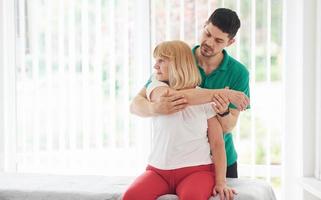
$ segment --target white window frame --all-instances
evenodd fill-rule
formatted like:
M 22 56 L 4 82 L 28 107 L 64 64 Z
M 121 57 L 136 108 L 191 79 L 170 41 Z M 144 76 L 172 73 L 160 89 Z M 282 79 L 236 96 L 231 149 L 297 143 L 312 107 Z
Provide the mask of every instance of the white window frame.
M 302 56 L 303 40 L 303 31 L 296 31 L 303 29 L 303 11 L 301 10 L 303 6 L 303 0 L 285 0 L 283 8 L 284 8 L 284 23 L 283 39 L 284 43 L 283 47 L 284 57 L 284 84 L 285 106 L 284 110 L 285 116 L 284 122 L 285 122 L 284 128 L 282 157 L 283 163 L 282 169 L 283 199 L 299 199 L 302 195 L 302 191 L 297 182 L 298 178 L 302 176 L 302 129 L 302 117 L 303 113 L 302 110 L 303 102 L 302 98 L 303 94 L 302 85 L 303 81 L 302 72 L 303 60 Z
M 4 68 L 2 67 L 0 69 L 0 171 L 3 171 L 4 169 L 4 124 Z M 0 3 L 0 11 L 2 15 L 1 14 L 0 21 L 0 62 L 2 66 L 4 63 L 3 61 L 4 57 L 3 53 L 4 51 L 4 39 L 3 41 L 4 35 L 4 30 L 3 26 L 4 18 L 3 19 L 4 14 L 2 11 L 4 10 L 3 1 L 1 0 Z
M 316 44 L 316 96 L 316 154 L 315 173 L 315 177 L 321 180 L 321 124 L 317 122 L 321 121 L 321 68 L 320 70 L 321 62 L 321 35 L 320 37 L 321 29 L 321 13 L 320 15 L 321 9 L 321 2 L 317 0 L 317 12 L 316 10 L 317 15 Z

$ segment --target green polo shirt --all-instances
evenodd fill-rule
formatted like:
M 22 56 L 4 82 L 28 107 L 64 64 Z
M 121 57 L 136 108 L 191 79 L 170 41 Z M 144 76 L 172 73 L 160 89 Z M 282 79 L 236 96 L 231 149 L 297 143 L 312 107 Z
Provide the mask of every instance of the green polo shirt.
M 201 66 L 196 62 L 200 72 L 202 78 L 202 82 L 200 87 L 210 89 L 221 89 L 227 87 L 231 89 L 244 92 L 248 97 L 250 96 L 249 83 L 249 73 L 246 67 L 242 64 L 230 56 L 228 54 L 224 49 L 223 51 L 224 57 L 218 68 L 214 70 L 214 71 L 207 75 L 206 74 Z M 227 161 L 227 166 L 234 164 L 237 160 L 237 153 L 234 146 L 233 140 L 232 133 L 225 133 L 224 136 L 226 153 Z M 196 50 L 200 45 L 196 45 L 192 50 L 194 57 Z M 237 108 L 232 104 L 228 106 L 231 108 Z

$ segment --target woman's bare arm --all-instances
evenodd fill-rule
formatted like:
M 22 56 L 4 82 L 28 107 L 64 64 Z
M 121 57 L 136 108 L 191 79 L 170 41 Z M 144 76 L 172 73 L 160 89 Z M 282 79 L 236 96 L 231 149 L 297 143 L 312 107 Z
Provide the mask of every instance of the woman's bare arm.
M 212 154 L 212 159 L 214 163 L 215 167 L 215 175 L 216 183 L 213 189 L 213 195 L 219 194 L 221 200 L 222 199 L 233 199 L 236 192 L 233 188 L 228 187 L 226 183 L 226 169 L 227 167 L 226 160 L 225 143 L 223 137 L 223 131 L 221 126 L 219 122 L 216 117 L 211 117 L 213 118 L 208 119 L 208 137 Z
M 227 169 L 226 159 L 225 144 L 223 136 L 223 131 L 221 126 L 217 118 L 215 117 L 211 117 L 213 118 L 208 119 L 208 136 L 210 147 L 212 153 L 212 157 L 214 161 L 215 167 L 215 171 L 216 183 L 219 184 L 226 184 L 226 167 Z

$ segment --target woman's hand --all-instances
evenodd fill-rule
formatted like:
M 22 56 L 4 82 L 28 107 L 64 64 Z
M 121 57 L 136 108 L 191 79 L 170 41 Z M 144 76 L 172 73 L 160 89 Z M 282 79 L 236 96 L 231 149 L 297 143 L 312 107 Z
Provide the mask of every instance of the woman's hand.
M 216 94 L 215 94 L 213 98 L 214 105 L 212 105 L 213 108 L 216 113 L 221 114 L 222 114 L 228 111 L 228 107 L 230 102 L 227 96 L 223 94 L 222 95 Z
M 229 187 L 224 183 L 218 183 L 214 186 L 213 191 L 213 196 L 219 195 L 220 199 L 221 200 L 232 200 L 234 199 L 234 195 L 237 195 L 237 191 L 236 193 L 235 189 Z

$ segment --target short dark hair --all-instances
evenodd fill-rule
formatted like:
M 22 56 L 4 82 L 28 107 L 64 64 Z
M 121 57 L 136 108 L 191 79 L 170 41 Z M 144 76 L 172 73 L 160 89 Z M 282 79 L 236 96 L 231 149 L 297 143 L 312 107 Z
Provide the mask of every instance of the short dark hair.
M 219 8 L 215 10 L 209 18 L 208 21 L 208 23 L 212 23 L 213 25 L 218 27 L 219 29 L 225 33 L 228 33 L 229 38 L 234 38 L 237 32 L 240 27 L 240 20 L 236 12 L 232 10 L 225 8 Z

